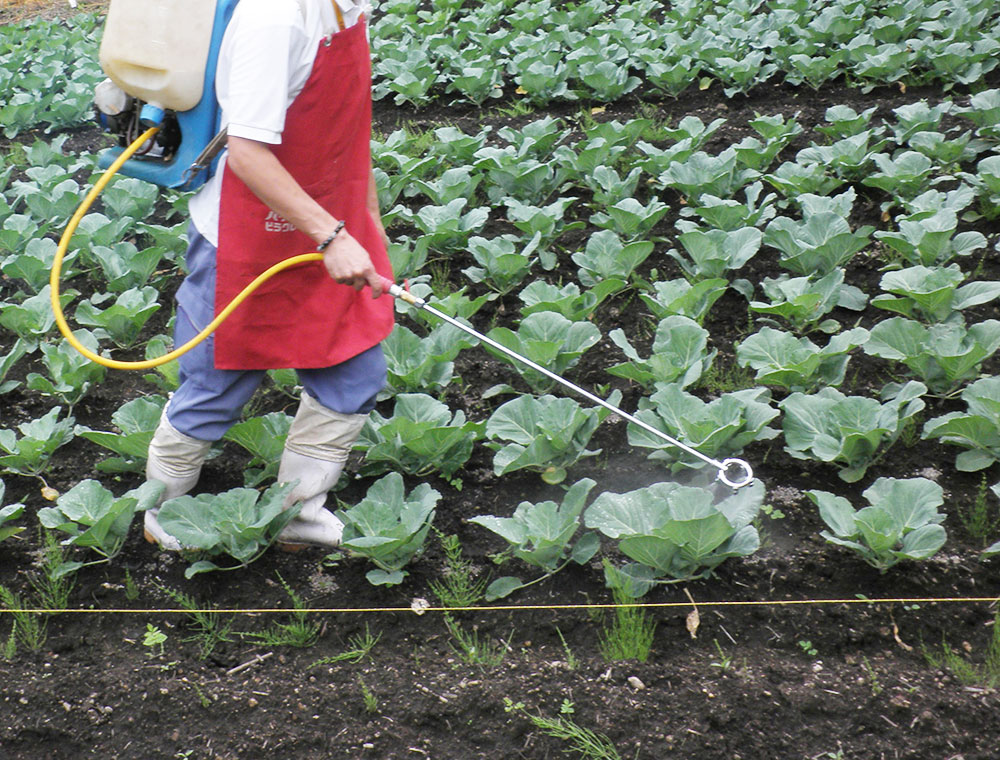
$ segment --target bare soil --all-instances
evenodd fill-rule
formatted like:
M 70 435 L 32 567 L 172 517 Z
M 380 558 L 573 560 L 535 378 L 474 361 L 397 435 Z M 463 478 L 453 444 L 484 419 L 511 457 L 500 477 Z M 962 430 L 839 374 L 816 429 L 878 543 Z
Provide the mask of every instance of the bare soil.
M 522 703 L 534 715 L 563 716 L 608 737 L 623 758 L 705 760 L 835 758 L 991 760 L 1000 745 L 999 696 L 989 683 L 963 684 L 953 673 L 929 665 L 923 650 L 940 652 L 943 641 L 981 663 L 991 640 L 995 609 L 990 603 L 960 600 L 998 596 L 1000 565 L 978 560 L 983 541 L 970 537 L 959 518 L 979 493 L 981 475 L 956 472 L 950 451 L 917 439 L 899 443 L 856 487 L 843 484 L 831 468 L 789 458 L 777 441 L 746 450 L 782 519 L 763 519 L 764 547 L 749 560 L 725 563 L 712 579 L 653 591 L 643 599 L 658 629 L 646 662 L 606 662 L 598 646 L 610 613 L 596 606 L 611 601 L 600 566 L 601 556 L 511 597 L 513 608 L 483 606 L 454 616 L 488 645 L 507 646 L 502 664 L 489 667 L 463 662 L 440 612 L 410 612 L 414 597 L 437 602 L 429 584 L 441 578 L 445 565 L 440 543 L 434 538 L 401 587 L 369 586 L 361 559 L 326 566 L 321 552 L 270 553 L 247 570 L 184 578 L 185 561 L 146 545 L 138 528 L 116 562 L 77 574 L 67 613 L 48 616 L 44 649 L 0 662 L 0 757 L 14 759 L 69 758 L 445 758 L 536 759 L 561 757 L 568 744 L 539 730 L 520 712 L 505 712 L 505 700 Z M 934 477 L 946 490 L 948 544 L 934 559 L 881 573 L 819 538 L 821 521 L 803 491 L 817 487 L 854 498 L 877 477 Z M 799 113 L 800 124 L 815 125 L 831 104 L 878 108 L 879 118 L 905 102 L 967 99 L 962 91 L 882 89 L 866 94 L 836 84 L 817 92 L 772 85 L 727 102 L 714 89 L 662 103 L 621 102 L 597 118 L 621 120 L 643 115 L 728 120 L 707 151 L 740 140 L 754 114 Z M 442 496 L 435 525 L 442 533 L 459 535 L 465 555 L 484 577 L 513 571 L 494 567 L 490 556 L 503 548 L 489 533 L 465 521 L 474 514 L 509 515 L 519 501 L 561 497 L 534 475 L 493 476 L 490 451 L 480 448 L 464 470 L 462 491 L 431 477 Z M 620 492 L 665 478 L 664 472 L 627 444 L 624 423 L 608 420 L 597 436 L 605 453 L 572 469 L 570 479 L 593 477 L 599 490 Z M 496 381 L 520 382 L 509 367 L 473 349 L 457 361 L 463 383 L 445 396 L 449 405 L 482 420 L 498 402 L 480 397 Z M 376 130 L 456 124 L 468 130 L 536 119 L 457 108 L 417 112 L 379 103 Z M 307 617 L 321 626 L 317 642 L 308 648 L 266 647 L 243 635 L 292 619 L 282 579 L 313 609 Z M 74 410 L 79 423 L 99 428 L 123 402 L 153 391 L 139 375 L 113 373 Z M 39 572 L 42 538 L 32 530 L 3 543 L 0 583 L 29 596 Z M 203 604 L 229 610 L 234 634 L 202 659 L 191 618 L 164 589 L 185 592 Z M 746 304 L 732 292 L 721 300 L 707 324 L 723 365 L 733 367 L 732 345 L 746 330 Z M 79 438 L 61 451 L 49 484 L 61 491 L 95 474 L 103 451 Z M 638 344 L 651 340 L 650 322 L 633 300 L 618 299 L 596 315 L 603 334 L 619 326 Z M 231 446 L 207 465 L 197 490 L 216 492 L 241 485 L 245 454 Z M 603 370 L 622 355 L 607 338 L 588 353 L 573 379 L 590 388 L 613 379 Z M 42 415 L 52 404 L 22 389 L 3 396 L 5 427 Z M 848 385 L 856 393 L 891 379 L 888 365 L 859 353 L 850 363 Z M 23 500 L 32 511 L 45 505 L 35 481 L 5 474 L 7 501 Z M 877 292 L 878 262 L 860 255 L 847 271 L 847 282 Z M 366 631 L 380 640 L 360 662 L 318 663 L 346 651 Z M 859 223 L 885 228 L 873 191 L 859 185 Z M 475 318 L 484 326 L 517 311 L 516 295 L 491 304 Z M 755 281 L 778 272 L 775 261 L 763 252 L 737 275 Z M 995 229 L 980 228 L 991 240 L 979 277 L 1000 280 Z M 263 393 L 256 411 L 293 410 L 293 402 L 273 391 Z M 167 634 L 162 651 L 142 644 L 149 624 Z M 72 132 L 79 148 L 104 141 L 95 129 Z M 924 420 L 961 406 L 929 398 Z M 355 479 L 338 496 L 351 504 L 369 484 Z M 674 271 L 661 242 L 651 259 L 672 277 Z M 863 599 L 929 598 L 946 601 L 868 604 Z M 640 392 L 614 381 L 625 394 L 624 409 L 634 409 Z M 460 256 L 450 264 L 455 283 L 470 261 Z M 138 476 L 122 476 L 116 493 L 139 484 Z M 969 314 L 969 322 L 997 315 L 992 307 Z M 808 132 L 782 155 L 789 156 L 815 136 Z M 572 122 L 579 107 L 550 110 Z M 689 633 L 693 599 L 701 623 Z M 878 316 L 872 309 L 860 315 L 863 326 Z

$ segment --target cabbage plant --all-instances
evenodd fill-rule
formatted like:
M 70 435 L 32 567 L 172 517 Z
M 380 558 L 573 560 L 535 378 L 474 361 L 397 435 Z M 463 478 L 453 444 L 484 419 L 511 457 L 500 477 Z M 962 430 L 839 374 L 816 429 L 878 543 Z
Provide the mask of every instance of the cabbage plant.
M 526 582 L 515 576 L 504 576 L 491 582 L 485 592 L 485 598 L 490 601 L 502 598 L 517 590 L 550 577 L 570 563 L 584 564 L 591 559 L 599 548 L 599 540 L 596 534 L 587 531 L 575 539 L 580 525 L 580 516 L 595 481 L 586 478 L 577 482 L 567 490 L 561 504 L 551 501 L 535 503 L 524 501 L 519 504 L 511 517 L 496 517 L 492 515 L 483 515 L 470 518 L 469 522 L 482 526 L 506 540 L 509 552 L 516 558 L 544 572 L 540 577 Z
M 848 396 L 833 388 L 823 388 L 814 394 L 793 393 L 780 403 L 785 441 L 785 451 L 794 458 L 832 463 L 840 466 L 839 477 L 846 482 L 856 482 L 862 478 L 870 465 L 897 440 L 908 420 L 925 408 L 922 396 L 928 389 L 923 383 L 911 381 L 901 387 L 885 404 L 871 397 Z
M 759 332 L 748 337 L 738 345 L 736 352 L 737 361 L 741 367 L 749 367 L 756 371 L 756 381 L 763 385 L 774 385 L 793 391 L 808 392 L 822 386 L 839 386 L 843 381 L 851 350 L 867 341 L 869 334 L 864 328 L 857 328 L 839 333 L 831 338 L 825 347 L 821 348 L 807 338 L 794 336 L 790 333 L 764 326 Z
M 925 101 L 908 104 L 893 109 L 893 113 L 896 118 L 895 124 L 890 124 L 896 142 L 901 145 L 908 142 L 915 134 L 938 129 L 943 118 L 953 110 L 953 104 L 949 99 L 937 105 L 931 106 Z
M 821 490 L 806 491 L 812 501 L 818 505 L 820 516 L 829 529 L 820 533 L 828 542 L 852 549 L 866 562 L 882 572 L 903 560 L 920 560 L 929 558 L 942 547 L 946 539 L 946 531 L 940 524 L 946 517 L 936 509 L 943 503 L 944 493 L 941 486 L 925 478 L 896 479 L 882 477 L 862 493 L 869 505 L 857 511 L 846 498 Z
M 797 158 L 802 161 L 815 163 L 831 169 L 838 177 L 849 180 L 856 180 L 866 175 L 870 168 L 872 154 L 880 149 L 886 143 L 885 139 L 877 135 L 875 129 L 866 131 L 841 139 L 829 145 L 822 146 L 814 144 L 800 152 Z M 871 144 L 874 138 L 876 144 Z
M 184 549 L 206 555 L 214 559 L 198 559 L 185 570 L 185 577 L 190 578 L 197 574 L 217 570 L 230 570 L 245 567 L 259 558 L 300 510 L 300 504 L 284 509 L 286 498 L 296 483 L 275 484 L 262 493 L 250 488 L 237 488 L 218 494 L 184 495 L 164 502 L 156 518 L 164 531 L 176 538 Z M 236 566 L 220 566 L 213 560 L 226 554 L 238 562 Z
M 900 317 L 895 317 L 880 322 L 873 327 L 869 339 L 864 346 L 865 353 L 903 364 L 910 372 L 924 382 L 937 395 L 948 395 L 979 375 L 984 362 L 1000 348 L 1000 320 L 986 320 L 966 328 L 961 321 L 924 326 L 918 322 Z
M 4 471 L 28 477 L 40 477 L 48 468 L 55 450 L 74 439 L 74 418 L 70 415 L 60 421 L 61 407 L 57 406 L 41 417 L 18 425 L 20 436 L 12 430 L 0 428 L 0 467 Z
M 75 179 L 65 178 L 65 170 L 58 167 L 32 167 L 25 170 L 26 174 L 32 178 L 32 182 L 14 181 L 11 190 L 15 198 L 22 200 L 27 211 L 34 218 L 48 221 L 60 227 L 64 226 L 79 205 L 80 195 L 80 187 Z
M 682 119 L 676 129 L 665 129 L 665 135 L 677 142 L 665 148 L 660 148 L 641 140 L 635 145 L 639 151 L 647 156 L 638 166 L 653 176 L 657 176 L 671 168 L 675 163 L 688 161 L 697 152 L 701 153 L 695 162 L 711 162 L 712 157 L 698 151 L 725 122 L 725 119 L 715 119 L 707 126 L 698 118 L 691 115 Z M 719 197 L 728 197 L 731 183 L 722 180 L 715 188 L 705 187 L 699 195 L 710 194 Z M 735 171 L 736 165 L 735 152 L 726 157 L 722 176 L 727 176 L 730 170 Z M 698 169 L 682 173 L 682 178 L 689 177 L 698 185 Z M 702 173 L 703 177 L 713 172 L 709 169 Z M 688 202 L 694 202 L 695 198 L 689 197 Z M 673 180 L 675 175 L 670 175 L 668 179 Z
M 918 265 L 895 271 L 888 272 L 881 278 L 880 287 L 887 292 L 872 299 L 873 306 L 927 322 L 944 322 L 961 310 L 986 303 L 1000 297 L 1000 281 L 979 281 L 961 285 L 965 277 L 957 263 L 946 267 L 927 267 Z
M 252 488 L 277 477 L 281 456 L 293 417 L 283 412 L 273 412 L 265 415 L 252 417 L 234 424 L 223 437 L 238 444 L 252 455 L 250 461 L 243 467 L 244 486 Z
M 973 122 L 977 127 L 977 134 L 995 139 L 1000 138 L 1000 89 L 988 89 L 971 95 L 968 108 L 957 108 L 955 113 Z
M 34 351 L 42 340 L 55 329 L 55 319 L 51 306 L 51 292 L 47 283 L 37 294 L 23 299 L 20 303 L 12 302 L 0 302 L 0 326 L 18 336 L 26 350 Z M 60 303 L 64 309 L 79 292 L 70 290 L 60 292 Z
M 650 293 L 640 293 L 639 297 L 643 301 L 655 318 L 660 320 L 673 315 L 683 316 L 701 324 L 716 301 L 724 295 L 729 283 L 723 278 L 711 278 L 697 281 L 693 283 L 684 278 L 677 278 L 672 280 L 652 282 Z
M 786 123 L 781 113 L 774 116 L 759 116 L 750 122 L 750 126 L 758 133 L 763 140 L 748 136 L 733 147 L 741 164 L 759 171 L 765 171 L 777 156 L 792 139 L 803 131 L 793 116 Z
M 601 339 L 600 329 L 588 320 L 572 321 L 555 312 L 543 311 L 530 314 L 522 319 L 516 332 L 501 326 L 490 331 L 486 336 L 556 374 L 561 375 L 576 365 L 583 354 Z M 486 346 L 487 351 L 500 358 L 515 365 L 534 392 L 544 392 L 555 386 L 555 381 L 532 368 L 522 368 L 521 363 L 491 346 Z
M 623 244 L 617 234 L 610 230 L 603 230 L 593 234 L 588 240 L 584 251 L 572 254 L 572 260 L 579 267 L 578 278 L 584 287 L 596 287 L 604 283 L 609 283 L 604 287 L 611 287 L 611 283 L 617 283 L 617 290 L 623 289 L 633 276 L 636 269 L 653 251 L 653 242 L 637 241 Z
M 0 253 L 17 253 L 23 251 L 32 240 L 39 239 L 49 231 L 49 225 L 25 214 L 13 214 L 0 193 L 0 249 Z M 7 258 L 0 265 L 0 270 L 5 270 Z M 0 173 L 0 188 L 2 188 L 4 175 Z M 71 248 L 75 251 L 79 246 L 71 244 Z M 11 172 L 12 168 L 8 168 L 7 172 Z
M 115 453 L 117 456 L 98 462 L 95 468 L 101 472 L 143 472 L 148 454 L 148 447 L 158 424 L 167 399 L 163 396 L 151 395 L 138 398 L 125 403 L 111 414 L 111 424 L 117 431 L 103 431 L 95 430 L 83 425 L 76 425 L 75 434 L 93 442 Z
M 790 201 L 804 194 L 829 195 L 844 183 L 843 179 L 830 173 L 825 164 L 811 161 L 806 161 L 804 157 L 802 160 L 784 162 L 773 172 L 764 175 L 763 179 L 787 197 Z
M 137 221 L 141 221 L 151 214 L 159 195 L 159 188 L 154 184 L 130 177 L 116 176 L 112 182 L 103 190 L 100 196 L 101 202 L 111 218 L 120 219 L 127 217 Z
M 518 297 L 524 305 L 520 309 L 522 315 L 526 316 L 541 311 L 550 311 L 555 312 L 574 322 L 589 319 L 600 304 L 618 289 L 618 283 L 613 281 L 604 281 L 587 290 L 581 291 L 576 283 L 571 282 L 560 287 L 541 280 L 536 280 L 519 291 Z
M 922 439 L 935 439 L 967 449 L 957 455 L 955 465 L 959 471 L 978 471 L 991 466 L 1000 460 L 1000 376 L 991 376 L 973 382 L 964 389 L 961 397 L 968 407 L 965 412 L 955 411 L 929 420 L 924 426 Z
M 436 180 L 416 179 L 413 183 L 413 187 L 430 199 L 432 203 L 438 206 L 444 206 L 459 198 L 469 199 L 473 197 L 483 177 L 472 173 L 472 166 L 462 166 L 445 170 Z
M 667 584 L 707 577 L 727 558 L 749 556 L 760 547 L 759 535 L 753 523 L 763 503 L 764 489 L 761 481 L 756 480 L 716 504 L 710 490 L 664 482 L 622 494 L 605 492 L 599 496 L 584 513 L 585 525 L 616 541 L 618 550 L 634 561 L 618 569 L 606 570 L 608 586 L 621 588 L 632 597 L 640 597 L 656 584 Z
M 844 271 L 839 267 L 826 275 L 815 279 L 806 276 L 793 278 L 783 274 L 777 278 L 763 278 L 762 287 L 770 302 L 750 301 L 749 306 L 750 310 L 766 315 L 779 317 L 789 323 L 796 332 L 806 332 L 815 329 L 834 334 L 841 326 L 835 319 L 822 319 L 837 306 L 861 312 L 867 302 L 867 296 L 858 288 L 844 284 Z
M 55 241 L 49 238 L 33 238 L 26 241 L 23 247 L 0 260 L 0 270 L 5 276 L 19 280 L 26 284 L 31 291 L 37 293 L 48 287 L 49 276 L 58 246 Z M 63 277 L 69 279 L 81 273 L 81 257 L 79 251 L 69 251 L 64 258 Z
M 589 451 L 586 447 L 599 424 L 610 412 L 602 407 L 585 409 L 572 399 L 546 395 L 538 398 L 524 395 L 507 402 L 498 408 L 486 422 L 486 436 L 492 441 L 486 445 L 494 450 L 494 471 L 497 476 L 521 469 L 538 472 L 547 483 L 560 483 L 566 478 L 566 469 L 581 458 L 597 455 L 601 449 Z M 608 399 L 612 405 L 620 403 L 621 393 L 616 391 Z
M 987 246 L 987 240 L 982 233 L 974 230 L 957 232 L 958 216 L 955 210 L 943 207 L 932 212 L 918 211 L 897 219 L 898 231 L 882 231 L 875 233 L 875 237 L 883 241 L 888 247 L 897 252 L 902 260 L 911 265 L 933 266 L 946 264 L 955 256 L 967 256 Z
M 55 572 L 59 577 L 87 565 L 108 562 L 119 554 L 124 545 L 131 524 L 136 513 L 155 507 L 165 485 L 157 481 L 148 481 L 118 498 L 96 480 L 86 479 L 58 497 L 55 506 L 38 510 L 38 518 L 43 527 L 70 535 L 62 544 L 90 548 L 103 558 L 90 562 L 63 561 Z
M 427 205 L 418 210 L 415 215 L 405 214 L 406 219 L 413 224 L 422 232 L 429 249 L 446 253 L 456 252 L 465 248 L 472 234 L 482 229 L 489 217 L 489 209 L 484 207 L 473 208 L 466 213 L 462 213 L 469 201 L 464 197 L 459 197 L 443 205 Z
M 833 140 L 840 139 L 861 133 L 869 129 L 871 119 L 878 107 L 868 109 L 859 114 L 847 105 L 836 105 L 827 109 L 824 116 L 827 126 L 817 126 L 817 130 Z
M 503 236 L 491 239 L 473 237 L 468 240 L 468 250 L 479 266 L 466 268 L 463 272 L 473 283 L 481 283 L 502 295 L 512 290 L 526 277 L 537 260 L 535 254 L 541 238 L 540 234 L 536 234 L 526 245 L 522 245 L 520 240 L 510 236 Z
M 487 303 L 497 298 L 497 293 L 485 293 L 475 298 L 471 298 L 466 294 L 467 288 L 463 287 L 448 293 L 436 292 L 430 283 L 430 275 L 421 275 L 408 282 L 410 292 L 419 298 L 432 301 L 436 309 L 459 320 L 469 320 Z M 405 315 L 417 323 L 423 324 L 429 328 L 442 327 L 442 331 L 432 330 L 431 334 L 438 335 L 443 339 L 446 334 L 438 318 L 421 309 L 413 309 L 410 305 L 399 299 L 396 304 L 397 312 Z M 477 344 L 475 339 L 455 327 L 456 333 L 462 332 L 463 338 L 456 337 L 471 347 Z
M 685 392 L 676 384 L 660 384 L 657 391 L 649 397 L 642 399 L 635 417 L 707 456 L 720 459 L 738 454 L 753 441 L 771 439 L 778 435 L 778 431 L 767 424 L 780 413 L 770 405 L 770 391 L 763 388 L 751 388 L 725 394 L 709 403 Z M 653 449 L 648 458 L 666 461 L 675 472 L 685 468 L 703 468 L 707 463 L 648 431 L 630 423 L 628 427 L 628 438 L 630 445 Z
M 441 494 L 425 483 L 420 484 L 407 495 L 402 477 L 399 473 L 393 472 L 372 484 L 362 501 L 347 510 L 336 510 L 336 516 L 345 524 L 341 547 L 351 554 L 363 556 L 377 566 L 365 575 L 372 585 L 396 585 L 402 582 L 407 573 L 403 568 L 422 552 L 435 515 L 435 508 Z
M 543 162 L 523 155 L 513 146 L 503 148 L 485 147 L 476 152 L 474 165 L 477 170 L 485 173 L 487 177 L 487 193 L 491 202 L 498 203 L 505 197 L 511 197 L 532 205 L 541 206 L 557 188 L 563 184 L 566 176 L 566 170 L 547 161 Z
M 593 214 L 589 221 L 598 227 L 611 230 L 622 236 L 627 241 L 632 242 L 649 235 L 654 226 L 670 211 L 667 205 L 655 199 L 644 205 L 633 197 L 623 199 L 612 205 L 607 206 L 604 211 Z
M 611 61 L 598 59 L 579 63 L 577 74 L 581 81 L 599 102 L 612 102 L 620 98 L 640 85 L 641 81 L 638 77 L 630 75 L 628 66 L 620 66 Z
M 745 201 L 741 202 L 731 198 L 722 198 L 709 194 L 703 194 L 695 205 L 681 209 L 681 216 L 686 217 L 697 216 L 706 224 L 713 228 L 731 231 L 745 227 L 755 227 L 760 226 L 774 217 L 777 211 L 775 203 L 777 196 L 772 192 L 761 198 L 763 187 L 762 183 L 758 181 L 746 186 L 743 190 Z
M 545 117 L 516 128 L 508 126 L 500 128 L 497 132 L 498 136 L 509 143 L 520 156 L 530 156 L 541 161 L 548 160 L 559 144 L 568 138 L 570 133 L 565 129 L 561 120 L 551 116 Z
M 483 436 L 483 424 L 466 420 L 464 412 L 459 410 L 454 413 L 443 403 L 426 394 L 418 393 L 404 393 L 396 396 L 392 415 L 384 418 L 377 410 L 371 413 L 354 447 L 365 454 L 364 474 L 377 474 L 392 470 L 420 476 L 438 473 L 450 480 L 470 457 L 475 441 Z
M 988 149 L 988 145 L 983 140 L 973 139 L 971 132 L 966 132 L 960 135 L 950 137 L 944 133 L 936 130 L 916 132 L 907 141 L 907 146 L 932 159 L 941 170 L 948 172 L 953 171 L 963 164 L 975 160 L 979 154 Z
M 101 305 L 109 298 L 108 294 L 96 295 L 78 305 L 75 315 L 76 321 L 83 325 L 98 328 L 96 333 L 98 337 L 108 337 L 122 348 L 130 347 L 137 339 L 142 328 L 148 320 L 160 307 L 158 300 L 160 294 L 155 288 L 149 286 L 141 288 L 132 288 L 119 295 L 109 307 L 101 309 Z
M 57 397 L 71 408 L 86 395 L 91 388 L 103 380 L 108 368 L 85 357 L 66 341 L 55 343 L 41 343 L 41 349 L 43 356 L 42 362 L 49 375 L 45 376 L 38 373 L 28 373 L 25 386 L 44 395 Z M 97 354 L 100 350 L 97 338 L 89 330 L 79 329 L 72 332 L 82 345 Z
M 903 151 L 893 157 L 886 153 L 873 153 L 871 157 L 878 169 L 861 180 L 863 184 L 881 189 L 891 196 L 894 200 L 882 205 L 884 209 L 915 197 L 929 188 L 933 183 L 933 177 L 935 169 L 934 162 L 923 154 L 915 151 Z
M 638 167 L 632 169 L 625 177 L 621 177 L 617 171 L 609 166 L 602 165 L 597 167 L 590 173 L 584 175 L 579 178 L 593 193 L 592 206 L 597 207 L 612 206 L 635 195 L 642 172 Z
M 29 353 L 29 343 L 21 338 L 17 338 L 8 353 L 0 357 L 0 395 L 10 392 L 20 385 L 20 381 L 16 380 L 6 380 L 7 376 L 20 359 Z
M 686 257 L 676 249 L 671 249 L 666 253 L 676 260 L 691 281 L 724 278 L 729 270 L 737 270 L 747 263 L 759 251 L 762 240 L 762 232 L 754 227 L 745 227 L 730 231 L 719 229 L 705 230 L 682 220 L 677 223 L 677 227 L 686 231 L 678 236 L 678 240 L 686 253 Z
M 845 264 L 859 251 L 867 246 L 874 227 L 864 226 L 852 231 L 846 218 L 833 211 L 824 211 L 806 215 L 802 221 L 796 221 L 786 217 L 777 217 L 768 224 L 764 234 L 764 243 L 779 250 L 781 254 L 780 266 L 800 275 L 826 275 Z
M 778 69 L 777 64 L 770 62 L 765 62 L 765 51 L 757 49 L 737 58 L 722 56 L 715 57 L 711 60 L 710 65 L 713 72 L 725 86 L 723 91 L 727 99 L 739 93 L 745 93 L 755 86 L 760 85 L 767 81 Z
M 616 186 L 623 182 L 634 186 L 638 180 L 638 175 L 632 180 L 631 173 L 623 180 L 613 168 L 619 158 L 629 146 L 617 143 L 616 136 L 606 137 L 588 132 L 588 139 L 570 146 L 561 144 L 553 153 L 553 159 L 566 169 L 568 178 L 585 183 L 596 195 L 602 191 L 610 192 L 609 182 Z M 614 192 L 613 202 L 622 198 L 632 196 L 632 192 L 621 194 Z M 612 196 L 602 197 L 602 201 L 607 201 Z M 625 128 L 619 122 L 619 127 Z
M 0 479 L 0 542 L 21 532 L 25 529 L 22 525 L 9 524 L 23 516 L 24 506 L 22 503 L 13 503 L 4 505 L 4 499 L 6 487 L 2 479 Z
M 700 78 L 702 63 L 696 59 L 685 55 L 676 60 L 671 57 L 665 57 L 661 61 L 655 58 L 658 54 L 665 55 L 661 50 L 652 49 L 640 51 L 639 56 L 645 63 L 644 75 L 646 83 L 672 97 L 677 97 L 694 82 Z
M 983 159 L 979 162 L 975 173 L 960 172 L 958 175 L 973 187 L 978 197 L 978 210 L 980 215 L 991 222 L 1000 218 L 1000 156 L 993 155 Z
M 393 392 L 442 392 L 452 380 L 454 368 L 453 361 L 461 350 L 475 345 L 476 341 L 458 328 L 448 324 L 441 324 L 423 339 L 401 324 L 396 324 L 392 332 L 382 343 L 388 370 L 389 386 Z
M 154 246 L 140 249 L 128 240 L 107 245 L 96 245 L 85 250 L 87 257 L 95 261 L 100 266 L 102 284 L 108 291 L 123 294 L 132 290 L 146 290 L 145 286 L 167 253 L 167 249 L 161 246 Z M 133 295 L 129 297 L 138 301 Z
M 717 349 L 707 350 L 709 332 L 685 316 L 669 316 L 660 321 L 657 327 L 649 357 L 643 360 L 620 328 L 610 332 L 609 337 L 625 354 L 630 361 L 612 366 L 607 370 L 610 374 L 632 380 L 648 390 L 658 383 L 677 383 L 682 389 L 694 383 L 710 368 L 717 353 Z
M 741 167 L 735 150 L 731 147 L 714 156 L 698 150 L 685 159 L 673 162 L 659 174 L 658 182 L 663 186 L 672 188 L 682 195 L 688 203 L 697 204 L 703 195 L 711 195 L 722 198 L 733 196 L 741 188 L 756 179 L 760 174 L 755 170 Z
M 544 207 L 524 203 L 514 198 L 505 198 L 504 202 L 508 209 L 508 220 L 524 234 L 529 240 L 538 234 L 539 239 L 536 244 L 540 249 L 539 258 L 544 268 L 553 269 L 556 263 L 555 255 L 545 250 L 556 238 L 567 232 L 581 228 L 585 225 L 581 222 L 567 223 L 564 218 L 566 211 L 577 198 L 569 196 L 560 198 Z

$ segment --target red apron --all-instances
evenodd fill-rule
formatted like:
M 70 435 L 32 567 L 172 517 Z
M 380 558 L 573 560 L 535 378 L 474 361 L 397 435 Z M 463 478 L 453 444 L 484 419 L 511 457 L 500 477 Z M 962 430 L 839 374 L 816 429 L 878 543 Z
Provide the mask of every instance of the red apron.
M 272 146 L 274 154 L 311 197 L 346 225 L 346 229 L 367 250 L 378 273 L 392 279 L 388 255 L 367 206 L 371 166 L 370 151 L 371 114 L 369 49 L 363 20 L 321 42 L 308 82 L 287 111 L 281 144 Z M 321 261 L 283 271 L 267 282 L 225 320 L 216 333 L 214 360 L 216 369 L 322 368 L 338 364 L 378 344 L 393 328 L 393 302 L 388 296 L 374 301 L 368 288 L 358 292 L 331 279 Z M 286 257 L 315 250 L 314 242 L 268 208 L 226 165 L 222 181 L 215 303 L 216 314 L 259 273 Z

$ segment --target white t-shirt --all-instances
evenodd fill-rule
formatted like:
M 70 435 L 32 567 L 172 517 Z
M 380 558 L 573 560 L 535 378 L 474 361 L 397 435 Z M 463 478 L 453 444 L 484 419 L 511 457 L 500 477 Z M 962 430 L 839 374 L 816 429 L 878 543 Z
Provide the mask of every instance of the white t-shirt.
M 227 28 L 220 48 L 216 76 L 216 90 L 221 109 L 221 126 L 229 129 L 227 134 L 271 144 L 280 144 L 287 109 L 303 88 L 310 75 L 316 52 L 322 38 L 339 30 L 333 2 L 340 7 L 346 26 L 356 24 L 362 14 L 370 15 L 370 3 L 366 0 L 240 0 Z M 218 225 L 222 178 L 225 156 L 223 152 L 215 173 L 189 202 L 190 215 L 199 232 L 213 245 L 218 246 Z

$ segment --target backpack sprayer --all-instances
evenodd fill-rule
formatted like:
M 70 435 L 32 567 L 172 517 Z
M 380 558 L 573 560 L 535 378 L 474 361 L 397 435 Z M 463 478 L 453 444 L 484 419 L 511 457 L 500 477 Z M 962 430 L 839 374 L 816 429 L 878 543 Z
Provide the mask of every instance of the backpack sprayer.
M 63 259 L 78 224 L 105 186 L 117 172 L 165 187 L 193 189 L 202 184 L 226 138 L 219 130 L 219 107 L 215 96 L 214 77 L 221 38 L 238 0 L 217 0 L 214 4 L 200 0 L 112 0 L 99 59 L 109 79 L 99 85 L 95 97 L 102 125 L 119 135 L 121 146 L 104 152 L 98 162 L 106 170 L 75 211 L 59 242 L 50 276 L 51 304 L 58 328 L 69 343 L 88 359 L 113 369 L 148 369 L 178 358 L 210 335 L 260 284 L 287 268 L 324 259 L 321 252 L 306 253 L 285 259 L 259 275 L 200 332 L 187 343 L 158 358 L 142 361 L 120 361 L 101 356 L 84 347 L 71 332 L 59 300 L 59 282 Z M 384 277 L 385 292 L 454 326 L 591 401 L 718 469 L 718 480 L 736 490 L 753 482 L 753 468 L 743 459 L 729 458 L 720 461 L 705 455 L 428 304 Z
M 225 143 L 225 133 L 220 130 L 220 110 L 215 91 L 215 74 L 222 38 L 238 0 L 113 0 L 109 7 L 99 57 L 101 66 L 108 77 L 95 90 L 95 104 L 102 127 L 119 136 L 120 147 L 104 151 L 99 158 L 100 168 L 108 168 L 138 136 L 154 126 L 160 131 L 143 141 L 119 168 L 122 174 L 166 187 L 193 191 L 206 181 L 210 168 Z

